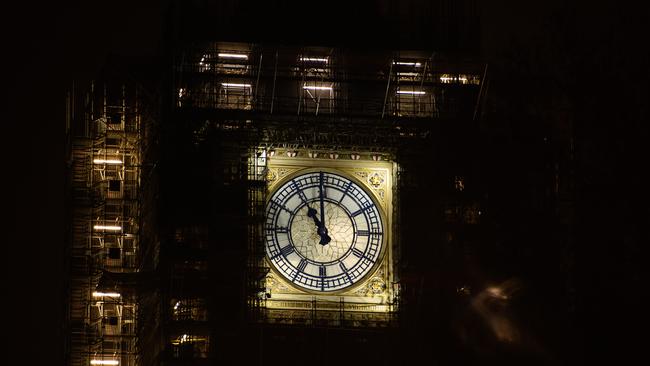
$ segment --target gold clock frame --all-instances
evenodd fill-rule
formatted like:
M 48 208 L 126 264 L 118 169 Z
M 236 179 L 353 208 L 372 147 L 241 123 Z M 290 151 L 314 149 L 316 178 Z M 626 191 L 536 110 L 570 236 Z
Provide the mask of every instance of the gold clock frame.
M 273 185 L 274 189 L 270 189 L 265 203 L 268 204 L 272 195 L 278 188 L 282 186 L 288 181 L 298 176 L 321 171 L 340 175 L 347 179 L 349 179 L 361 187 L 368 194 L 370 198 L 377 207 L 381 219 L 384 232 L 388 233 L 387 221 L 386 214 L 383 207 L 379 203 L 376 197 L 362 181 L 346 172 L 334 168 L 333 167 L 314 167 L 296 170 L 280 179 L 277 183 Z M 326 292 L 322 292 L 304 288 L 284 278 L 284 281 L 298 290 L 315 295 L 338 295 L 350 292 L 354 290 L 359 286 L 366 283 L 368 279 L 374 275 L 380 267 L 387 250 L 388 242 L 388 235 L 382 235 L 382 243 L 378 257 L 377 263 L 375 263 L 368 273 L 351 285 L 342 289 Z M 280 277 L 284 277 L 269 261 L 265 255 L 265 259 L 276 276 Z
M 318 312 L 324 318 L 328 318 L 328 312 L 365 313 L 364 319 L 381 320 L 387 318 L 383 315 L 396 311 L 396 291 L 393 287 L 395 279 L 393 244 L 393 192 L 396 164 L 388 161 L 325 159 L 277 156 L 267 158 L 267 202 L 272 193 L 288 180 L 297 175 L 321 170 L 342 175 L 362 187 L 377 206 L 384 226 L 384 240 L 378 262 L 366 275 L 354 284 L 344 289 L 324 293 L 299 287 L 283 277 L 273 266 L 269 264 L 270 270 L 265 279 L 265 289 L 269 296 L 265 301 L 264 307 L 268 310 L 282 314 L 282 318 L 299 317 L 300 311 Z M 265 255 L 264 261 L 268 261 Z

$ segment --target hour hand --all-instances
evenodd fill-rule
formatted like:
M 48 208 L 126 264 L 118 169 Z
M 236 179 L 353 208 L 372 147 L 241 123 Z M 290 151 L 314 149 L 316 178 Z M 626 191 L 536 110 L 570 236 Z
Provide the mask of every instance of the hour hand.
M 312 218 L 317 227 L 317 232 L 321 239 L 319 243 L 319 244 L 324 245 L 328 244 L 331 240 L 331 238 L 328 234 L 328 232 L 324 225 L 323 225 L 317 217 L 317 212 L 314 208 L 308 207 L 308 209 L 307 216 Z
M 317 217 L 317 211 L 314 209 L 310 207 L 308 207 L 308 209 L 307 216 L 313 219 L 315 224 L 319 228 L 321 227 L 321 223 L 319 219 Z
M 327 228 L 323 225 L 321 226 L 319 226 L 317 232 L 321 239 L 319 243 L 319 244 L 324 245 L 328 244 L 331 240 L 331 238 L 328 234 L 328 232 Z

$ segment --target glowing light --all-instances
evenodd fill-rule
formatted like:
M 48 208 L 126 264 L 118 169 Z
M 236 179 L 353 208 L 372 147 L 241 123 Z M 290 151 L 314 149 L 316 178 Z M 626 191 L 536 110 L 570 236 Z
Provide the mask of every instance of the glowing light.
M 397 62 L 393 62 L 393 64 L 404 66 L 409 66 L 420 67 L 421 65 L 421 63 L 417 62 L 403 62 L 395 61 Z
M 465 77 L 453 77 L 441 76 L 440 79 L 443 82 L 448 83 L 452 81 L 460 81 L 464 83 L 465 83 L 469 80 Z
M 92 293 L 93 298 L 94 297 L 109 297 L 114 298 L 121 297 L 121 294 L 114 292 L 100 292 L 96 291 Z
M 174 310 L 177 310 L 181 303 L 179 300 L 174 306 Z
M 268 149 L 268 155 L 269 157 L 273 157 L 275 155 L 276 151 L 274 149 L 270 149 L 269 151 Z
M 303 89 L 314 90 L 333 90 L 333 88 L 332 87 L 314 86 L 303 86 Z
M 422 95 L 427 94 L 423 91 L 413 91 L 401 90 L 397 90 L 397 94 L 403 94 L 418 95 Z
M 173 340 L 172 339 L 172 344 L 176 345 L 181 344 L 187 342 L 206 342 L 207 338 L 194 335 L 192 336 L 185 334 L 183 334 L 177 338 Z
M 496 287 L 490 287 L 485 290 L 492 295 L 492 296 L 503 299 L 508 299 L 508 295 L 503 293 L 502 289 L 501 288 L 494 286 Z
M 358 160 L 360 159 L 360 155 L 356 153 L 352 153 L 351 155 L 350 153 L 350 159 L 353 160 Z
M 94 359 L 90 361 L 91 366 L 92 365 L 119 365 L 119 361 L 117 360 L 100 360 Z
M 243 54 L 224 53 L 218 53 L 218 57 L 223 58 L 229 58 L 244 59 L 248 59 L 248 56 Z
M 251 88 L 251 84 L 230 83 L 222 83 L 222 86 L 234 88 Z
M 328 63 L 328 58 L 321 58 L 305 57 L 301 57 L 300 60 L 301 61 L 322 62 Z
M 92 227 L 96 230 L 118 231 L 122 230 L 122 228 L 121 226 L 103 225 L 95 225 Z
M 95 159 L 92 161 L 96 164 L 121 164 L 123 163 L 122 160 L 116 159 Z

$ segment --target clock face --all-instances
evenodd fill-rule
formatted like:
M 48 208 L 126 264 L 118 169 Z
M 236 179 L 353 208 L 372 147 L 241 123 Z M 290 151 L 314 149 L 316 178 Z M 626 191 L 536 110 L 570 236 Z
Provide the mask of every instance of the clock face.
M 287 181 L 272 193 L 266 209 L 265 236 L 266 255 L 275 269 L 290 282 L 303 289 L 321 292 L 337 291 L 350 287 L 366 276 L 378 262 L 384 245 L 384 228 L 379 209 L 366 191 L 356 183 L 341 175 L 329 172 L 318 171 L 298 175 Z

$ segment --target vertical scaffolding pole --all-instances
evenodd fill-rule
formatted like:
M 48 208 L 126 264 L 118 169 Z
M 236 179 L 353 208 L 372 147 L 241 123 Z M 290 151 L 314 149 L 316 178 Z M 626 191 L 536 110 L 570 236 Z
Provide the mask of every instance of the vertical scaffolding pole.
M 381 118 L 383 119 L 385 114 L 385 110 L 387 101 L 388 94 L 390 86 L 390 82 L 392 77 L 392 71 L 393 63 L 392 60 L 390 66 L 389 70 L 388 79 L 386 88 L 384 100 L 382 109 L 382 113 Z
M 278 55 L 278 51 L 276 49 L 275 56 L 274 72 L 273 77 L 273 83 L 271 101 L 270 110 L 270 114 L 273 114 L 274 103 L 277 74 Z
M 255 87 L 253 94 L 254 103 L 257 104 L 257 98 L 259 83 L 261 72 L 263 56 L 264 55 L 260 54 L 259 62 Z

